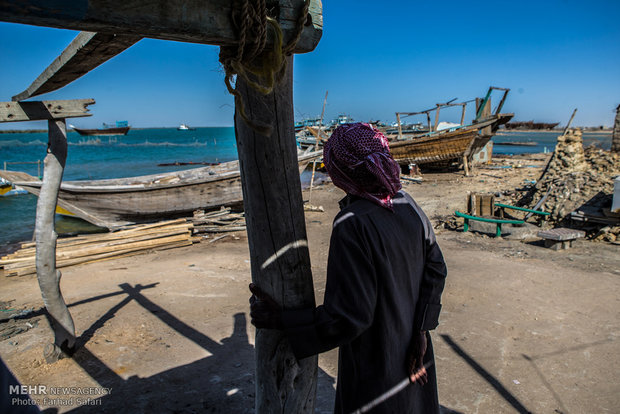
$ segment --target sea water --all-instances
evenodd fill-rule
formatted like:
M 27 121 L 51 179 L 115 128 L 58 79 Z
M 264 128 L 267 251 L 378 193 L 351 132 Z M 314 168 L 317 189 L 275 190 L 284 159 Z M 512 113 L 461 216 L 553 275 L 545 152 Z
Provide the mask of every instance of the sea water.
M 513 146 L 493 145 L 493 154 L 500 154 L 515 155 L 529 153 L 538 153 L 553 152 L 557 141 L 557 137 L 564 131 L 551 130 L 553 131 L 501 131 L 491 139 L 495 144 L 505 142 L 526 142 L 536 144 L 531 146 Z M 585 131 L 582 136 L 584 148 L 593 145 L 603 149 L 609 150 L 611 146 L 611 132 Z
M 125 136 L 100 137 L 92 136 L 81 136 L 72 130 L 67 133 L 68 151 L 63 180 L 84 180 L 127 177 L 168 172 L 204 166 L 200 164 L 163 166 L 159 164 L 190 163 L 213 163 L 230 161 L 238 158 L 233 127 L 211 127 L 192 130 L 179 130 L 171 128 L 133 129 Z M 48 138 L 46 131 L 39 133 L 10 133 L 0 134 L 0 168 L 16 171 L 22 171 L 34 176 L 42 174 L 43 166 L 42 162 L 46 154 Z M 0 197 L 0 251 L 6 250 L 8 245 L 20 241 L 31 240 L 34 230 L 37 197 L 29 194 Z M 57 216 L 57 232 L 62 233 L 93 231 L 97 228 L 81 220 Z M 32 162 L 41 161 L 40 167 Z

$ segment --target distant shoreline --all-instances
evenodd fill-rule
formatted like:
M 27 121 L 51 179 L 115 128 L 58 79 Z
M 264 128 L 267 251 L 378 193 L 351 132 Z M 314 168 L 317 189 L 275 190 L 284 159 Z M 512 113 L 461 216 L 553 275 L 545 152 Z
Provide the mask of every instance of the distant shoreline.
M 29 129 L 25 130 L 0 130 L 0 134 L 21 133 L 47 133 L 48 129 Z M 139 130 L 160 129 L 176 129 L 179 127 L 174 126 L 172 127 L 131 127 L 131 130 Z M 233 126 L 199 126 L 197 127 L 191 127 L 194 128 L 233 128 Z M 66 132 L 75 132 L 72 128 L 68 128 Z

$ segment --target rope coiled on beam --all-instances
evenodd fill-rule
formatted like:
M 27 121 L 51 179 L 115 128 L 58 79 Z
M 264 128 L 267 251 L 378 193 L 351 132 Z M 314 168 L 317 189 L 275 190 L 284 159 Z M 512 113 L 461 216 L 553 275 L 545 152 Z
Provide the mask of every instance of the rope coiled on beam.
M 235 100 L 235 105 L 242 119 L 256 132 L 266 136 L 271 135 L 272 130 L 271 126 L 258 123 L 248 118 L 240 93 L 236 89 L 236 77 L 241 76 L 250 87 L 265 95 L 272 93 L 275 86 L 283 77 L 286 70 L 286 57 L 292 54 L 302 34 L 304 25 L 307 19 L 310 0 L 305 0 L 300 16 L 297 21 L 295 34 L 288 44 L 283 45 L 283 36 L 281 28 L 277 20 L 269 16 L 265 0 L 236 0 L 237 5 L 233 9 L 232 20 L 239 34 L 239 39 L 236 46 L 221 46 L 219 59 L 225 71 L 225 83 L 229 93 L 233 95 Z M 273 31 L 274 41 L 273 49 L 269 50 L 264 49 L 267 43 L 269 30 Z

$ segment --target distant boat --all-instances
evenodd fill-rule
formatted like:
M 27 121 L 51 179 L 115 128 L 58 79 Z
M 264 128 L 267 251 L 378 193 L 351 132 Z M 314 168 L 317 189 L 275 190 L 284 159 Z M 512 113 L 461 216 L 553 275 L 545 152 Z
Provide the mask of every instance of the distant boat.
M 109 136 L 126 135 L 130 128 L 127 121 L 117 121 L 116 126 L 112 126 L 104 123 L 103 128 L 99 129 L 86 129 L 78 128 L 72 125 L 69 125 L 77 132 L 83 136 Z
M 64 213 L 72 214 L 98 226 L 113 229 L 134 223 L 149 222 L 170 218 L 191 216 L 194 210 L 214 208 L 243 202 L 239 164 L 238 160 L 217 165 L 166 173 L 135 177 L 113 179 L 78 181 L 65 181 L 61 183 L 58 195 L 58 207 L 64 208 Z M 38 196 L 43 182 L 23 172 L 0 170 L 0 177 Z M 322 155 L 322 151 L 298 154 L 298 164 L 300 174 L 310 162 Z
M 303 130 L 304 128 L 309 127 L 316 127 L 321 125 L 321 119 L 319 118 L 308 118 L 301 121 L 295 122 L 295 132 L 299 132 Z
M 27 194 L 27 191 L 19 187 L 14 187 L 12 183 L 0 177 L 0 197 L 24 194 Z
M 508 122 L 503 126 L 508 130 L 551 130 L 558 126 L 559 122 L 551 123 L 545 123 L 539 122 L 541 123 L 530 121 L 524 122 Z
M 179 130 L 185 130 L 189 131 L 196 130 L 196 128 L 192 128 L 187 125 L 188 124 L 183 123 L 176 129 Z

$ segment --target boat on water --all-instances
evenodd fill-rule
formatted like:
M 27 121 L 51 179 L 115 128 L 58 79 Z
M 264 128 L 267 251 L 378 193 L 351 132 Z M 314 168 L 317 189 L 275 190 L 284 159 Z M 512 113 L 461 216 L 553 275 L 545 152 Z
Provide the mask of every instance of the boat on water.
M 103 123 L 103 128 L 99 129 L 86 129 L 78 128 L 72 125 L 69 125 L 77 132 L 83 136 L 109 136 L 126 135 L 130 129 L 127 121 L 117 121 L 115 126 Z
M 294 127 L 295 125 L 295 132 L 299 132 L 306 128 L 307 127 L 317 127 L 321 125 L 321 119 L 319 118 L 307 118 L 300 121 L 295 122 Z
M 27 194 L 27 191 L 19 187 L 15 186 L 10 182 L 0 177 L 0 197 L 7 197 L 15 195 Z
M 187 124 L 183 123 L 181 123 L 177 129 L 177 130 L 184 131 L 192 131 L 197 129 L 195 128 L 189 127 Z
M 178 217 L 191 216 L 196 209 L 209 209 L 243 202 L 241 180 L 238 160 L 217 165 L 166 173 L 126 178 L 112 179 L 62 182 L 58 193 L 58 207 L 97 226 L 114 229 L 131 224 L 149 222 Z M 22 172 L 0 170 L 0 177 L 38 196 L 42 183 L 39 179 Z M 308 163 L 322 155 L 321 151 L 299 154 L 298 161 L 300 174 Z
M 442 166 L 455 162 L 462 163 L 466 173 L 473 156 L 485 146 L 500 126 L 508 122 L 515 115 L 511 113 L 500 113 L 510 89 L 506 88 L 490 87 L 485 98 L 476 98 L 476 116 L 470 124 L 464 124 L 467 103 L 474 101 L 458 102 L 451 101 L 444 103 L 438 104 L 433 108 L 417 112 L 397 112 L 397 134 L 387 134 L 390 141 L 390 150 L 395 160 L 403 167 L 413 164 L 419 165 L 430 164 Z M 403 130 L 402 118 L 415 115 L 426 115 L 427 121 L 427 132 L 406 134 Z M 462 109 L 460 123 L 439 122 L 440 109 L 461 105 Z M 491 92 L 499 89 L 503 94 L 495 112 L 491 112 Z M 434 112 L 434 123 L 431 125 L 431 116 Z
M 557 122 L 553 123 L 549 123 L 535 122 L 531 120 L 524 122 L 512 122 L 506 123 L 505 128 L 508 130 L 552 130 L 560 124 Z

